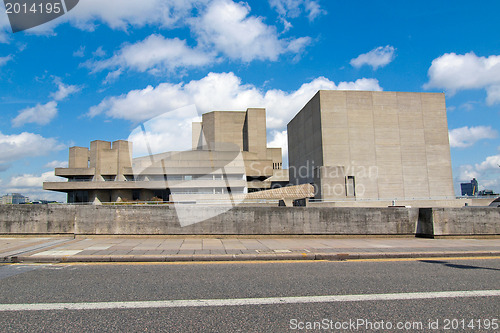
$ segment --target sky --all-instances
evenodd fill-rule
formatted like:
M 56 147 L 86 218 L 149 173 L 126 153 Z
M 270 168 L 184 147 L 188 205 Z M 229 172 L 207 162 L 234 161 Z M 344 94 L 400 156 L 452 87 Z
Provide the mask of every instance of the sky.
M 215 110 L 245 110 L 251 107 L 267 108 L 267 139 L 269 146 L 283 147 L 286 160 L 286 125 L 310 98 L 321 89 L 428 92 L 445 92 L 455 192 L 459 194 L 461 183 L 477 177 L 481 189 L 492 189 L 500 193 L 500 66 L 500 3 L 496 0 L 476 2 L 466 1 L 383 1 L 285 0 L 236 1 L 226 0 L 81 0 L 75 8 L 59 18 L 24 32 L 12 33 L 4 6 L 0 3 L 0 195 L 15 192 L 37 199 L 65 200 L 65 195 L 41 190 L 43 181 L 64 180 L 54 176 L 54 168 L 67 166 L 68 148 L 72 146 L 89 147 L 90 142 L 97 139 L 111 141 L 132 138 L 138 126 L 167 112 L 171 119 L 168 131 L 158 132 L 158 150 L 188 150 L 191 143 L 190 123 L 203 113 Z

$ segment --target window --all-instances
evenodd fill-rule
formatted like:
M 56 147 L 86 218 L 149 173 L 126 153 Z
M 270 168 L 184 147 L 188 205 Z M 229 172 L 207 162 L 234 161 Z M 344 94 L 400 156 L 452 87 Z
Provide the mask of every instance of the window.
M 89 196 L 88 191 L 74 191 L 68 193 L 68 203 L 85 203 L 89 202 Z
M 346 179 L 346 185 L 345 183 L 346 191 L 346 196 L 349 197 L 355 197 L 355 177 L 353 176 L 347 176 Z

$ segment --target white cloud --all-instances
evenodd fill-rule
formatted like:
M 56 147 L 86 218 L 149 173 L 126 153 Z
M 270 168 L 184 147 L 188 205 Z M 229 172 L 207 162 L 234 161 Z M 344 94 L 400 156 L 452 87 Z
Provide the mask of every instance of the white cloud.
M 470 179 L 476 178 L 476 179 L 480 177 L 480 173 L 476 170 L 475 170 L 474 166 L 470 165 L 461 165 L 458 169 L 458 173 L 457 180 L 466 182 L 472 180 Z
M 486 101 L 488 105 L 492 105 L 495 104 L 500 103 L 500 85 L 493 85 L 486 88 L 487 93 L 487 97 Z
M 269 129 L 282 129 L 318 90 L 325 89 L 373 90 L 378 91 L 382 90 L 377 80 L 364 78 L 353 82 L 341 82 L 337 85 L 323 76 L 302 85 L 297 91 L 290 92 L 274 89 L 263 92 L 253 85 L 242 83 L 240 78 L 231 72 L 229 73 L 210 73 L 204 78 L 186 83 L 173 84 L 169 83 L 162 83 L 156 87 L 149 86 L 142 90 L 133 90 L 124 95 L 106 98 L 98 105 L 91 108 L 88 115 L 93 116 L 103 113 L 112 118 L 126 119 L 136 122 L 147 120 L 170 110 L 175 110 L 188 105 L 195 104 L 199 114 L 215 110 L 245 110 L 250 107 L 265 107 L 267 111 L 267 125 Z
M 249 62 L 255 60 L 267 60 L 276 61 L 280 55 L 291 52 L 294 53 L 300 53 L 307 44 L 311 41 L 309 37 L 303 37 L 299 39 L 280 39 L 276 31 L 275 27 L 266 25 L 261 17 L 249 16 L 250 8 L 246 3 L 235 3 L 229 0 L 216 0 L 210 4 L 205 12 L 198 18 L 194 18 L 190 20 L 192 27 L 197 35 L 199 43 L 207 48 L 214 48 L 234 60 L 240 60 L 244 62 Z
M 291 53 L 298 56 L 311 41 L 311 37 L 289 38 L 280 38 L 275 27 L 264 23 L 264 18 L 250 15 L 250 8 L 247 3 L 228 0 L 150 0 L 146 1 L 126 0 L 83 0 L 70 12 L 59 19 L 47 23 L 28 31 L 35 34 L 54 34 L 53 30 L 57 25 L 68 22 L 81 29 L 92 30 L 101 22 L 114 29 L 126 30 L 130 27 L 142 27 L 148 25 L 168 29 L 188 27 L 198 45 L 190 46 L 184 41 L 176 38 L 168 39 L 158 34 L 152 35 L 140 42 L 125 45 L 110 59 L 86 63 L 96 70 L 115 68 L 130 68 L 140 71 L 150 71 L 154 72 L 185 67 L 202 66 L 215 61 L 216 56 L 222 54 L 233 60 L 248 62 L 255 60 L 267 60 L 276 61 L 280 55 Z M 315 0 L 300 0 L 302 9 L 311 20 L 325 12 Z M 73 53 L 75 57 L 84 57 L 85 49 L 81 48 Z M 102 57 L 104 53 L 98 52 L 94 56 Z
M 85 46 L 80 46 L 80 48 L 74 52 L 73 51 L 73 56 L 76 57 L 83 58 L 85 56 L 85 52 L 86 48 Z
M 8 62 L 14 58 L 10 55 L 5 57 L 0 57 L 0 67 L 1 67 L 7 64 L 7 62 Z
M 192 123 L 201 120 L 194 105 L 190 105 L 176 110 L 171 110 L 145 122 L 132 131 L 127 140 L 133 144 L 133 153 L 134 157 L 145 156 L 150 154 L 156 154 L 163 153 L 167 151 L 183 151 L 192 149 Z
M 26 188 L 34 187 L 41 188 L 44 181 L 45 182 L 50 182 L 65 181 L 62 178 L 55 176 L 54 171 L 44 172 L 41 176 L 30 174 L 26 174 L 12 177 L 8 183 L 7 182 L 7 187 L 19 189 Z
M 326 11 L 319 5 L 318 1 L 308 0 L 270 0 L 269 3 L 272 9 L 273 7 L 286 23 L 285 17 L 294 18 L 301 16 L 302 12 L 305 12 L 309 20 L 312 21 L 321 15 L 326 14 Z
M 466 102 L 460 105 L 459 108 L 463 109 L 467 111 L 471 111 L 474 110 L 477 105 L 481 104 L 480 102 L 474 101 L 468 101 L 470 102 Z
M 94 31 L 99 24 L 104 24 L 115 30 L 121 30 L 126 31 L 132 27 L 140 28 L 146 26 L 152 26 L 164 28 L 173 28 L 184 25 L 186 19 L 192 16 L 192 12 L 194 8 L 202 8 L 209 0 L 149 0 L 145 1 L 129 0 L 81 0 L 77 6 L 65 15 L 57 19 L 31 29 L 27 30 L 27 34 L 50 35 L 55 35 L 54 30 L 57 26 L 68 22 L 79 29 L 90 31 Z M 5 15 L 0 15 L 0 43 L 4 39 L 8 38 L 6 34 L 2 34 L 1 30 L 3 16 L 7 19 L 5 29 L 9 26 L 7 16 Z
M 50 162 L 45 165 L 44 164 L 44 168 L 48 168 L 52 169 L 57 168 L 67 168 L 68 166 L 68 162 L 66 161 L 61 161 L 55 160 L 51 162 Z
M 102 57 L 106 56 L 106 50 L 105 52 L 102 46 L 99 46 L 101 47 L 97 47 L 99 48 L 95 50 L 97 51 L 92 52 L 92 55 L 95 57 Z
M 48 191 L 43 191 L 43 182 L 60 182 L 65 180 L 54 175 L 54 171 L 49 171 L 40 175 L 28 174 L 19 175 L 11 177 L 5 185 L 1 184 L 0 188 L 3 193 L 20 193 L 30 198 L 31 200 L 36 199 L 61 201 L 65 201 L 66 194 Z
M 488 57 L 478 57 L 472 52 L 463 55 L 459 55 L 455 53 L 447 53 L 433 60 L 428 72 L 429 82 L 423 86 L 425 89 L 438 88 L 445 88 L 449 94 L 453 94 L 460 90 L 477 89 L 486 89 L 487 95 L 487 103 L 490 105 L 500 102 L 500 56 L 496 55 L 492 55 Z
M 46 138 L 36 134 L 24 132 L 20 134 L 7 135 L 0 133 L 0 164 L 9 163 L 25 158 L 29 157 L 42 156 L 65 148 L 64 145 L 60 144 L 55 138 Z
M 266 144 L 270 148 L 282 148 L 282 151 L 283 161 L 286 165 L 287 164 L 288 158 L 288 142 L 287 131 L 285 130 L 283 131 L 273 131 L 271 134 L 271 140 Z
M 192 16 L 192 12 L 193 8 L 203 8 L 209 0 L 149 0 L 145 1 L 129 0 L 81 0 L 76 7 L 67 14 L 57 19 L 32 29 L 28 30 L 28 33 L 53 35 L 53 29 L 59 25 L 68 22 L 79 29 L 92 31 L 101 23 L 105 24 L 111 28 L 117 30 L 126 30 L 131 27 L 156 26 L 164 28 L 172 28 L 184 25 L 186 19 Z M 11 30 L 7 15 L 3 13 L 0 16 L 0 43 L 8 43 Z
M 449 131 L 449 135 L 450 145 L 452 147 L 464 148 L 472 146 L 478 141 L 484 139 L 495 139 L 498 135 L 497 131 L 496 131 L 489 126 L 485 126 L 469 127 L 466 126 Z
M 165 71 L 164 70 L 172 71 L 180 67 L 192 67 L 205 65 L 213 60 L 213 56 L 198 49 L 194 49 L 187 46 L 186 41 L 177 38 L 167 39 L 160 35 L 154 34 L 145 39 L 134 44 L 126 44 L 112 57 L 108 59 L 87 63 L 95 71 L 99 71 L 111 68 L 128 68 L 142 72 L 153 70 Z
M 128 0 L 86 0 L 80 2 L 75 8 L 66 15 L 68 20 L 74 25 L 82 29 L 93 30 L 97 22 L 102 22 L 114 29 L 125 30 L 129 27 L 140 27 L 148 25 L 153 25 L 165 27 L 175 27 L 178 22 L 190 16 L 193 8 L 208 2 L 204 0 L 150 0 L 146 1 Z
M 50 96 L 52 98 L 56 101 L 61 101 L 65 99 L 72 94 L 76 93 L 80 91 L 81 91 L 82 87 L 75 85 L 67 85 L 62 82 L 60 78 L 56 77 L 54 78 L 54 82 L 58 87 L 58 91 L 54 93 L 51 93 Z
M 463 182 L 467 182 L 474 178 L 478 180 L 480 190 L 488 189 L 492 189 L 497 192 L 500 191 L 500 154 L 499 154 L 486 157 L 484 161 L 475 164 L 461 165 L 458 169 L 458 174 L 456 180 L 458 183 Z
M 34 107 L 26 108 L 20 111 L 17 117 L 12 120 L 12 127 L 20 127 L 28 123 L 35 123 L 41 125 L 47 125 L 57 116 L 58 110 L 58 104 L 57 102 L 65 99 L 72 94 L 79 92 L 83 88 L 76 85 L 67 85 L 62 82 L 60 78 L 54 76 L 54 82 L 58 87 L 57 91 L 48 95 L 54 100 L 44 104 L 39 103 Z
M 496 155 L 495 155 L 487 157 L 484 161 L 480 163 L 475 165 L 476 170 L 483 173 L 486 172 L 496 172 L 496 173 L 500 172 L 500 154 Z
M 114 82 L 122 75 L 123 71 L 122 69 L 118 69 L 114 71 L 107 74 L 106 78 L 103 80 L 103 84 L 109 84 L 113 82 Z
M 318 17 L 322 15 L 326 15 L 327 14 L 326 10 L 322 9 L 318 2 L 316 1 L 306 1 L 305 3 L 305 7 L 308 17 L 309 21 L 313 21 Z
M 499 177 L 495 179 L 483 179 L 479 185 L 479 190 L 486 190 L 484 189 L 492 190 L 496 193 L 498 193 L 500 192 L 499 187 L 500 189 L 500 177 Z
M 12 127 L 20 127 L 28 123 L 35 123 L 41 125 L 46 125 L 51 122 L 53 118 L 57 115 L 58 111 L 57 106 L 57 102 L 53 101 L 44 104 L 38 104 L 34 107 L 24 109 L 20 111 L 18 116 L 12 120 Z
M 375 71 L 380 67 L 384 67 L 395 59 L 395 53 L 396 49 L 392 46 L 388 45 L 384 47 L 381 46 L 374 49 L 351 60 L 350 63 L 353 67 L 359 68 L 363 66 L 363 65 L 367 65 L 371 66 Z

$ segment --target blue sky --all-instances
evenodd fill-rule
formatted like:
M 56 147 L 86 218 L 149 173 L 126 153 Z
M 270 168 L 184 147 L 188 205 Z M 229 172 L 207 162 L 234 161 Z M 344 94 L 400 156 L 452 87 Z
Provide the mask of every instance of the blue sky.
M 482 187 L 500 191 L 500 40 L 499 1 L 483 1 L 479 4 L 468 1 L 362 1 L 278 0 L 241 2 L 226 0 L 147 0 L 80 0 L 79 4 L 66 15 L 29 31 L 12 34 L 2 3 L 0 15 L 0 193 L 20 192 L 31 197 L 64 200 L 64 195 L 41 191 L 42 181 L 54 179 L 53 168 L 66 162 L 70 145 L 89 147 L 89 141 L 126 139 L 138 124 L 162 113 L 193 105 L 199 114 L 213 110 L 244 110 L 249 107 L 267 107 L 268 143 L 278 147 L 286 144 L 286 125 L 318 89 L 349 89 L 446 93 L 453 172 L 457 194 L 460 182 L 476 177 Z M 187 124 L 197 115 L 176 112 L 177 124 L 162 141 L 162 149 L 188 149 L 190 142 Z

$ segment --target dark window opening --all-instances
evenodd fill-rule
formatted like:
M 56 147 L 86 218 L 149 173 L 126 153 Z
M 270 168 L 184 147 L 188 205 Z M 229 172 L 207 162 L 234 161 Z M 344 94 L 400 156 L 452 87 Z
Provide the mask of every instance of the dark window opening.
M 89 201 L 89 195 L 88 191 L 74 191 L 68 193 L 68 200 L 67 198 L 68 203 L 88 203 Z
M 132 200 L 135 201 L 139 201 L 140 199 L 140 190 L 133 190 L 132 193 Z
M 347 176 L 346 179 L 346 185 L 345 183 L 346 191 L 346 196 L 349 197 L 354 197 L 356 196 L 355 191 L 355 177 L 353 176 Z

